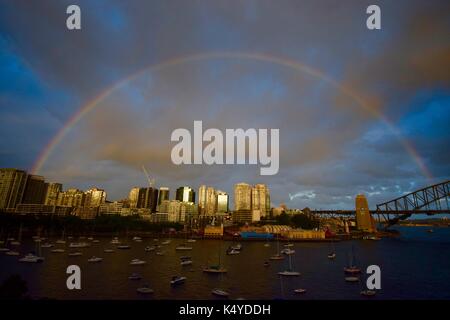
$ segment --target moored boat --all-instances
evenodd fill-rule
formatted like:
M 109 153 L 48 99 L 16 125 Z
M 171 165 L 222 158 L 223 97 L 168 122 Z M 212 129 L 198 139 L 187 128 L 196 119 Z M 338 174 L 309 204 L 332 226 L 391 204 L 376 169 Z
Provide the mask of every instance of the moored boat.
M 302 294 L 306 293 L 306 289 L 300 288 L 297 289 L 296 290 L 295 288 L 294 293 L 298 294 Z
M 144 285 L 144 286 L 137 289 L 137 292 L 143 294 L 150 294 L 154 293 L 154 290 L 149 287 L 149 285 Z
M 94 256 L 92 257 L 89 259 L 88 258 L 88 262 L 93 263 L 97 263 L 102 261 L 103 259 L 99 257 Z
M 203 268 L 203 272 L 208 273 L 217 274 L 222 273 L 226 273 L 227 271 L 228 270 L 224 268 L 219 265 L 214 265 L 216 266 L 210 266 Z
M 145 265 L 146 263 L 147 262 L 139 259 L 133 259 L 132 261 L 131 259 L 130 265 Z
M 214 289 L 210 292 L 214 295 L 222 297 L 228 297 L 229 295 L 229 293 L 221 289 L 216 288 Z
M 353 276 L 347 276 L 349 277 L 345 277 L 345 281 L 350 282 L 359 282 L 359 277 Z
M 183 283 L 184 283 L 187 278 L 182 276 L 173 276 L 170 282 L 171 286 L 174 286 L 179 285 Z
M 127 278 L 130 280 L 138 280 L 142 279 L 142 276 L 137 273 L 133 273 Z

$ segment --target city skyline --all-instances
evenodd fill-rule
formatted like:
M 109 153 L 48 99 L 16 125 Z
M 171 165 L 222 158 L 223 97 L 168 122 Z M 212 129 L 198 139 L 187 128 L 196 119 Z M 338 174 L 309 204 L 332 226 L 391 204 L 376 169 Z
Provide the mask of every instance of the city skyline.
M 353 207 L 355 194 L 366 194 L 370 206 L 449 178 L 449 79 L 447 2 L 435 0 L 424 5 L 423 1 L 379 1 L 383 12 L 383 27 L 379 30 L 367 30 L 365 24 L 367 3 L 363 1 L 348 1 L 339 9 L 325 2 L 309 1 L 304 2 L 286 1 L 257 6 L 251 1 L 237 5 L 231 10 L 221 1 L 192 5 L 176 1 L 169 5 L 162 1 L 124 3 L 110 0 L 107 6 L 95 4 L 91 1 L 79 1 L 83 14 L 83 29 L 79 32 L 68 31 L 64 26 L 65 5 L 42 0 L 38 3 L 0 1 L 0 67 L 2 94 L 0 101 L 1 167 L 18 167 L 64 185 L 84 190 L 101 185 L 112 199 L 124 197 L 132 186 L 148 186 L 147 179 L 140 169 L 145 164 L 157 184 L 169 187 L 173 194 L 178 186 L 189 185 L 196 190 L 203 184 L 231 192 L 234 182 L 245 181 L 252 185 L 262 182 L 270 186 L 271 200 L 275 206 L 283 203 L 296 208 L 348 209 Z M 257 165 L 192 165 L 174 166 L 170 160 L 170 133 L 177 128 L 190 128 L 195 120 L 203 121 L 204 128 L 276 128 L 280 130 L 280 171 L 274 177 L 261 177 Z M 48 17 L 46 25 L 40 22 L 42 16 Z M 57 51 L 53 39 L 59 39 Z M 150 22 L 159 27 L 148 28 Z

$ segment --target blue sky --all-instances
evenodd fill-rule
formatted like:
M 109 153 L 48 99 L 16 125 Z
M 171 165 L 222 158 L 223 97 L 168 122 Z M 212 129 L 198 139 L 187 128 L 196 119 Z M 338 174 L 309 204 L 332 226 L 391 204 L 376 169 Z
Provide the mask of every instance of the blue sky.
M 157 180 L 157 185 L 173 188 L 187 183 L 197 189 L 200 184 L 211 185 L 232 193 L 232 185 L 238 182 L 268 183 L 274 206 L 284 202 L 290 207 L 335 208 L 353 208 L 356 193 L 366 193 L 371 207 L 421 186 L 449 179 L 450 68 L 449 49 L 450 13 L 448 1 L 378 1 L 382 11 L 382 30 L 368 31 L 365 26 L 367 1 L 250 1 L 230 3 L 226 1 L 16 1 L 0 0 L 0 167 L 17 167 L 29 170 L 44 148 L 77 110 L 109 87 L 142 69 L 175 58 L 194 54 L 221 52 L 262 54 L 306 64 L 349 88 L 393 123 L 401 135 L 400 140 L 384 122 L 365 111 L 341 91 L 324 80 L 274 63 L 235 58 L 212 58 L 145 72 L 114 92 L 73 128 L 51 155 L 40 172 L 49 180 L 63 182 L 65 188 L 98 186 L 106 189 L 111 200 L 124 198 L 131 187 L 147 183 L 140 167 L 145 164 Z M 170 131 L 180 127 L 192 129 L 194 120 L 203 120 L 205 127 L 230 128 L 280 128 L 280 173 L 272 177 L 261 177 L 257 166 L 174 166 L 170 161 Z M 68 31 L 65 27 L 65 7 L 76 2 L 82 9 L 82 31 Z M 432 179 L 427 179 L 412 157 L 401 145 L 401 138 L 413 145 L 431 173 Z M 300 194 L 291 200 L 289 194 Z

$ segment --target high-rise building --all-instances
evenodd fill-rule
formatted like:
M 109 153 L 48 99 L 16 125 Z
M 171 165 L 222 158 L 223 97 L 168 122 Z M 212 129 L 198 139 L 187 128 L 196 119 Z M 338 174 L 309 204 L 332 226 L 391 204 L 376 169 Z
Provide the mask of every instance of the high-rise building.
M 170 198 L 170 192 L 169 188 L 165 187 L 160 187 L 159 191 L 158 200 L 158 205 L 160 205 L 162 201 L 171 199 Z
M 183 202 L 190 202 L 195 203 L 195 192 L 191 187 L 187 186 L 182 186 L 184 187 L 179 187 L 176 191 L 176 200 Z
M 130 191 L 128 196 L 129 202 L 131 208 L 136 208 L 138 204 L 138 203 L 140 188 L 136 187 L 133 187 Z
M 147 197 L 146 202 L 144 206 L 144 208 L 146 208 L 150 209 L 151 212 L 156 212 L 158 202 L 159 190 L 156 188 L 148 187 L 150 188 L 145 188 L 146 190 Z
M 160 214 L 164 213 L 168 215 L 168 222 L 185 222 L 187 215 L 197 214 L 197 206 L 192 202 L 184 202 L 177 200 L 163 200 L 161 203 L 159 212 Z
M 366 197 L 361 194 L 356 196 L 355 202 L 356 212 L 356 219 L 357 229 L 366 232 L 376 232 L 375 222 L 370 213 L 368 203 Z
M 217 195 L 216 190 L 212 187 L 208 187 L 206 191 L 206 208 L 205 213 L 210 216 L 215 214 L 217 210 Z
M 106 192 L 102 189 L 95 188 L 91 188 L 85 192 L 85 201 L 84 206 L 87 207 L 98 207 L 102 204 L 106 202 Z
M 206 192 L 207 188 L 205 185 L 201 185 L 199 188 L 198 195 L 198 210 L 200 215 L 205 215 L 206 213 Z
M 47 189 L 47 185 L 43 176 L 33 175 L 28 175 L 28 177 L 25 188 L 23 196 L 21 203 L 26 204 L 44 204 Z
M 59 193 L 58 195 L 57 206 L 78 207 L 84 207 L 86 195 L 83 191 L 80 190 L 75 188 L 71 188 L 64 192 Z
M 27 174 L 26 171 L 9 168 L 0 169 L 0 208 L 15 208 L 22 200 L 27 178 Z
M 58 196 L 62 191 L 62 184 L 58 183 L 49 183 L 48 185 L 44 203 L 46 205 L 51 205 L 55 206 L 57 202 Z
M 260 211 L 259 212 L 260 217 L 264 217 L 269 215 L 270 211 L 270 198 L 269 191 L 268 187 L 264 184 L 256 184 L 252 189 L 252 210 L 256 211 Z
M 227 213 L 229 210 L 229 198 L 228 194 L 222 191 L 217 191 L 217 213 Z
M 234 203 L 235 211 L 244 210 L 251 210 L 252 206 L 252 188 L 249 184 L 243 183 L 239 183 L 234 185 Z
M 131 208 L 145 208 L 150 209 L 151 212 L 156 212 L 158 201 L 158 189 L 150 187 L 146 188 L 141 188 L 135 187 L 130 190 L 129 195 L 129 202 Z
M 204 215 L 215 215 L 217 211 L 217 191 L 212 187 L 208 187 L 204 185 L 203 185 L 199 187 L 198 200 L 198 208 L 199 214 Z

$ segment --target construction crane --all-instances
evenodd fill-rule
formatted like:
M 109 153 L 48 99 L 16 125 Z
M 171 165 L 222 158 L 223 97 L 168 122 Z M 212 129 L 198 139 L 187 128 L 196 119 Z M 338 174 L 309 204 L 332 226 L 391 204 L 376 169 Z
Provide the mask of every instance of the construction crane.
M 142 165 L 142 170 L 143 168 L 144 173 L 146 176 L 149 186 L 149 187 L 153 188 L 154 184 L 155 184 L 155 180 L 154 178 L 150 179 L 150 177 L 144 165 Z

